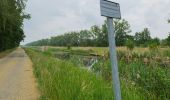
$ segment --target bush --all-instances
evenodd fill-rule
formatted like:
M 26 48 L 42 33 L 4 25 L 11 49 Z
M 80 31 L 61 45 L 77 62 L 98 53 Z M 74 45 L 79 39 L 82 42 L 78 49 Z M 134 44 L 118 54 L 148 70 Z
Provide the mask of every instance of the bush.
M 150 43 L 149 46 L 149 48 L 151 52 L 155 52 L 158 51 L 158 44 L 156 43 Z
M 127 40 L 126 42 L 126 46 L 131 52 L 133 50 L 135 45 L 133 41 L 131 40 Z
M 69 43 L 67 46 L 68 51 L 69 50 L 71 50 L 71 45 Z

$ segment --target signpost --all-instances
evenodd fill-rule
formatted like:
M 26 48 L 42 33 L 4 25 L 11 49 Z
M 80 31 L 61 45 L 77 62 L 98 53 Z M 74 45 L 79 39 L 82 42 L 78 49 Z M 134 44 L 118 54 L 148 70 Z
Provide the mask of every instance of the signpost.
M 116 49 L 115 37 L 114 30 L 115 32 L 113 25 L 113 18 L 120 19 L 121 19 L 120 7 L 118 3 L 113 2 L 105 0 L 100 0 L 101 15 L 107 17 L 108 34 L 109 42 L 110 55 L 111 61 L 112 73 L 113 83 L 113 87 L 115 95 L 116 100 L 121 100 L 121 96 L 120 83 L 119 77 L 118 66 L 117 56 Z

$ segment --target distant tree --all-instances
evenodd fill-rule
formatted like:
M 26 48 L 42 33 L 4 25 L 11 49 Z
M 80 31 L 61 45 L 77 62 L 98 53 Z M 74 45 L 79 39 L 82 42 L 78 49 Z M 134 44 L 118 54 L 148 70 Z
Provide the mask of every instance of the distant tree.
M 126 45 L 127 49 L 129 49 L 131 51 L 134 49 L 135 45 L 133 40 L 130 39 L 126 41 Z
M 108 34 L 106 21 L 105 21 L 101 28 L 99 26 L 95 25 L 91 27 L 91 35 L 92 33 L 91 37 L 92 36 L 94 46 L 104 47 L 108 46 Z
M 127 40 L 130 40 L 134 42 L 134 36 L 130 35 L 127 35 Z
M 123 19 L 124 20 L 115 20 L 114 23 L 115 32 L 116 44 L 118 46 L 125 46 L 128 34 L 127 36 L 127 34 L 131 32 L 129 23 L 127 22 L 129 21 L 127 21 Z M 97 46 L 101 46 L 105 47 L 108 46 L 108 33 L 106 21 L 105 22 L 102 26 L 101 29 L 97 26 L 93 26 L 91 30 L 93 31 L 91 32 L 96 34 L 92 36 L 96 39 L 96 42 Z
M 160 39 L 158 38 L 154 38 L 153 40 L 152 38 L 148 44 L 150 51 L 153 52 L 158 51 L 158 50 L 160 43 Z
M 129 21 L 127 21 L 123 19 L 124 20 L 115 20 L 114 23 L 115 30 L 116 36 L 116 45 L 119 46 L 125 46 L 127 39 L 128 35 L 127 34 L 131 32 L 129 23 L 127 22 Z
M 168 45 L 170 46 L 170 32 L 169 35 L 167 39 L 166 40 Z M 168 23 L 170 23 L 170 19 L 168 19 Z
M 151 39 L 150 42 L 150 43 L 154 44 L 158 46 L 160 45 L 160 39 L 156 37 L 156 38 Z
M 148 28 L 146 28 L 141 32 L 137 32 L 134 37 L 135 42 L 137 46 L 145 46 L 146 47 L 150 41 L 151 39 L 150 32 Z
M 170 33 L 166 40 L 167 41 L 167 45 L 170 46 Z
M 165 39 L 162 40 L 161 43 L 162 46 L 170 46 L 170 33 L 169 31 L 169 36 Z M 168 19 L 168 23 L 170 23 L 170 19 Z
M 100 46 L 104 47 L 108 46 L 108 33 L 106 21 L 105 22 L 102 26 L 101 31 L 102 34 L 98 37 L 99 44 L 103 44 Z
M 92 35 L 90 31 L 88 30 L 81 30 L 79 33 L 79 42 L 80 42 L 79 46 L 91 46 L 92 44 L 91 43 L 91 39 Z
M 106 20 L 105 23 L 100 27 L 96 25 L 92 26 L 90 30 L 82 30 L 78 32 L 69 32 L 62 35 L 57 36 L 55 37 L 51 37 L 50 41 L 48 45 L 55 46 L 69 46 L 67 45 L 74 46 L 92 46 L 103 47 L 107 47 L 108 45 L 108 34 Z M 118 42 L 116 42 L 118 46 L 124 46 L 128 38 L 134 38 L 131 36 L 126 34 L 130 32 L 130 26 L 127 21 L 123 20 L 117 20 L 115 21 L 114 22 L 115 26 L 116 40 Z M 39 41 L 34 42 L 27 44 L 30 45 L 46 45 L 47 43 L 41 41 L 41 40 Z
M 71 34 L 72 34 L 70 38 L 71 38 L 71 46 L 79 46 L 80 43 L 79 34 L 78 32 L 71 32 Z
M 99 26 L 95 25 L 91 27 L 91 31 L 93 42 L 93 46 L 98 46 L 99 43 L 97 42 L 101 41 L 99 39 L 100 35 L 98 34 L 101 34 L 101 30 Z

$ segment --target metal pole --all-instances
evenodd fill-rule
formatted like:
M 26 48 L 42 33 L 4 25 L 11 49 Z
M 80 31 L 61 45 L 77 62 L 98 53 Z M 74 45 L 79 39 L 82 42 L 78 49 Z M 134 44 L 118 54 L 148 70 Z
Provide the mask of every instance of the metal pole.
M 117 57 L 116 48 L 115 37 L 114 30 L 115 32 L 113 25 L 113 18 L 109 18 L 108 16 L 107 20 L 108 32 L 109 44 L 110 54 L 111 62 L 112 72 L 113 86 L 115 96 L 116 100 L 121 100 L 121 96 L 120 83 L 119 79 L 118 64 Z

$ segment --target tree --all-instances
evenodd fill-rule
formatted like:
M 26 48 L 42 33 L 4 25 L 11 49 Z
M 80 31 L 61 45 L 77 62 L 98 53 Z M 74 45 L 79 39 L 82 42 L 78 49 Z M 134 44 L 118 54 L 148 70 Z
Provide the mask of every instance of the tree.
M 170 33 L 166 40 L 168 46 L 170 46 Z
M 69 46 L 67 45 L 74 46 L 92 46 L 103 47 L 107 47 L 108 45 L 108 34 L 106 20 L 105 23 L 100 27 L 96 25 L 92 26 L 90 30 L 82 30 L 78 32 L 69 32 L 62 35 L 56 36 L 57 37 L 53 37 L 48 41 L 50 41 L 49 45 L 54 46 Z M 130 32 L 130 26 L 127 21 L 123 20 L 117 20 L 113 23 L 115 23 L 115 26 L 116 38 L 118 46 L 124 46 L 128 38 L 132 38 L 134 37 L 126 34 Z M 41 41 L 37 41 L 28 44 L 26 45 L 44 45 L 48 44 L 43 42 L 43 44 L 42 43 Z
M 81 30 L 79 34 L 79 38 L 80 46 L 90 46 L 91 44 L 91 39 L 92 35 L 90 31 L 86 30 Z
M 20 42 L 24 39 L 25 35 L 24 37 L 23 25 L 23 22 L 25 18 L 30 18 L 30 16 L 29 14 L 25 14 L 23 10 L 25 9 L 25 0 L 1 0 L 0 7 L 0 23 L 1 21 L 0 28 L 0 51 L 1 51 L 12 48 L 19 46 Z
M 170 32 L 169 35 L 167 39 L 166 38 L 167 42 L 167 43 L 170 47 Z M 168 23 L 170 23 L 170 19 L 168 19 Z
M 116 37 L 116 45 L 119 46 L 125 46 L 127 39 L 127 34 L 131 32 L 129 23 L 127 22 L 129 21 L 127 21 L 123 19 L 124 20 L 116 20 L 114 21 L 114 25 Z
M 108 40 L 108 31 L 106 21 L 105 22 L 102 26 L 101 30 L 101 34 L 98 36 L 98 40 L 99 46 L 105 47 L 109 45 Z M 100 45 L 101 44 L 103 45 Z
M 134 41 L 133 41 L 129 39 L 129 40 L 126 41 L 126 46 L 131 52 L 133 50 L 135 46 Z
M 160 39 L 158 38 L 153 38 L 155 39 L 151 39 L 148 45 L 149 45 L 149 48 L 151 52 L 155 53 L 157 50 L 158 52 L 158 50 L 160 43 Z
M 146 47 L 150 41 L 151 39 L 150 32 L 148 28 L 143 28 L 145 29 L 141 32 L 137 32 L 134 37 L 136 45 L 138 46 L 142 46 Z
M 168 23 L 170 23 L 170 19 L 168 19 Z
M 151 39 L 150 43 L 153 44 L 157 45 L 158 47 L 160 44 L 160 39 L 156 37 L 156 38 Z
M 95 25 L 91 27 L 91 31 L 93 42 L 93 46 L 98 46 L 99 43 L 98 42 L 100 41 L 99 38 L 100 35 L 98 34 L 101 34 L 101 30 L 99 26 Z

